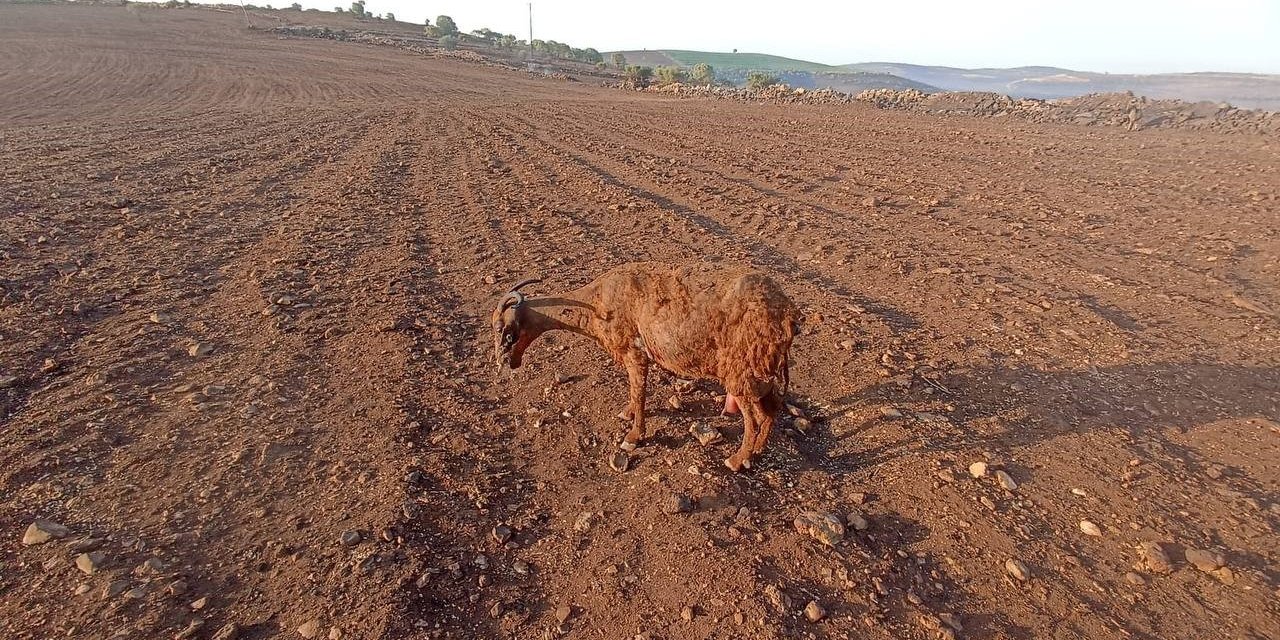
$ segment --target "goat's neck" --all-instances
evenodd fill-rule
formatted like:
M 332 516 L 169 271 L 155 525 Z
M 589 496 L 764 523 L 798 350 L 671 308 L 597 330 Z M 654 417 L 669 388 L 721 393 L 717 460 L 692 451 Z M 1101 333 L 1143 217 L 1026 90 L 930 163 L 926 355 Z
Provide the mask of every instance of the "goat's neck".
M 593 319 L 595 315 L 595 309 L 584 301 L 584 297 L 576 291 L 559 296 L 529 299 L 526 321 L 528 327 L 536 334 L 559 330 L 595 337 Z

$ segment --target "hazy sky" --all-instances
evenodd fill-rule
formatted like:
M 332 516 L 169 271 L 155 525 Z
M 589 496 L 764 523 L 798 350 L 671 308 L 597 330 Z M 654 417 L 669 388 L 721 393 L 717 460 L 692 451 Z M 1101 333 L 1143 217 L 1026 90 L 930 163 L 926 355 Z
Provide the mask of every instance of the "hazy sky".
M 603 51 L 622 49 L 691 49 L 769 53 L 831 64 L 884 61 L 969 67 L 992 66 L 1054 65 L 1080 70 L 1136 73 L 1202 71 L 1280 72 L 1280 0 L 1004 0 L 772 1 L 683 1 L 534 0 L 534 36 Z M 417 22 L 442 14 L 451 15 L 463 31 L 485 27 L 527 38 L 527 2 L 504 0 L 366 0 L 366 9 L 378 14 L 391 11 L 399 18 Z M 331 10 L 339 2 L 302 0 L 301 5 Z M 276 8 L 290 3 L 272 0 Z

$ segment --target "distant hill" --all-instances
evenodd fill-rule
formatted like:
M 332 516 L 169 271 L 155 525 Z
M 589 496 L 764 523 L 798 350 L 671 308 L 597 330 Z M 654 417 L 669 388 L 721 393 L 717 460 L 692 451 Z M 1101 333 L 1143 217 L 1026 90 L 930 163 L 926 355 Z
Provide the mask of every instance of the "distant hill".
M 1149 75 L 1092 73 L 1047 66 L 971 69 L 886 62 L 859 63 L 835 66 L 759 53 L 733 53 L 680 50 L 621 51 L 632 65 L 690 67 L 701 62 L 712 64 L 721 80 L 743 85 L 748 71 L 759 70 L 776 74 L 784 82 L 796 87 L 817 88 L 829 87 L 848 92 L 874 88 L 914 88 L 923 91 L 988 91 L 1019 97 L 1046 99 L 1073 97 L 1091 93 L 1128 91 L 1153 98 L 1168 98 L 1195 101 L 1228 102 L 1238 107 L 1280 110 L 1280 75 L 1211 72 Z
M 1054 67 L 981 68 L 975 69 L 879 62 L 842 65 L 844 69 L 889 74 L 931 85 L 947 91 L 992 91 L 1012 96 L 1046 99 L 1070 97 L 1091 93 L 1128 91 L 1153 98 L 1173 98 L 1191 101 L 1228 102 L 1238 107 L 1280 110 L 1280 76 L 1274 75 L 1212 72 L 1144 75 L 1083 72 Z
M 708 52 L 683 50 L 645 50 L 641 51 L 621 51 L 628 63 L 653 67 L 664 66 L 691 67 L 700 63 L 707 63 L 713 67 L 719 80 L 740 85 L 745 83 L 749 71 L 765 71 L 778 76 L 779 80 L 794 87 L 813 89 L 830 87 L 841 91 L 855 93 L 866 89 L 883 88 L 903 89 L 912 88 L 924 91 L 936 91 L 936 87 L 887 73 L 845 69 L 841 67 L 759 53 Z M 607 60 L 612 52 L 605 54 Z

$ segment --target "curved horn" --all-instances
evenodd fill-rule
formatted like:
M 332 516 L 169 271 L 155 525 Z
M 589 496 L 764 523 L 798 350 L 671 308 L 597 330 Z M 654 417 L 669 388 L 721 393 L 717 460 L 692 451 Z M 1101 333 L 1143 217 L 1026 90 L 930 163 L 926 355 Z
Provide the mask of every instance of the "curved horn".
M 522 294 L 516 291 L 511 291 L 503 298 L 500 304 L 500 309 L 505 310 L 509 308 L 516 307 L 524 303 L 525 298 Z
M 511 287 L 510 291 L 514 292 L 518 291 L 525 286 L 542 282 L 542 278 L 531 278 L 529 279 L 523 280 Z

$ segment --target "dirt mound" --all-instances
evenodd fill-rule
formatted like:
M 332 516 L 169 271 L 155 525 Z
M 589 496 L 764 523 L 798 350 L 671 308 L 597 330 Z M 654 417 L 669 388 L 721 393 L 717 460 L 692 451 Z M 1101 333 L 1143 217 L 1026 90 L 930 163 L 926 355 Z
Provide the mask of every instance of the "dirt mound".
M 365 44 L 245 29 L 241 13 L 74 5 L 0 5 L 1 58 L 0 110 L 0 633 L 5 638 L 231 639 L 744 638 L 1280 638 L 1280 399 L 1280 297 L 1274 140 L 1185 129 L 1118 136 L 1111 130 L 847 106 L 800 108 L 779 102 L 818 97 L 774 88 L 770 100 L 691 100 L 534 77 L 522 71 Z M 751 473 L 723 470 L 742 423 L 719 415 L 718 387 L 651 375 L 651 439 L 615 470 L 625 375 L 584 337 L 557 334 L 533 346 L 513 380 L 494 379 L 489 311 L 511 282 L 542 275 L 534 296 L 580 286 L 608 267 L 631 260 L 732 262 L 771 273 L 806 316 L 790 360 L 790 407 Z

